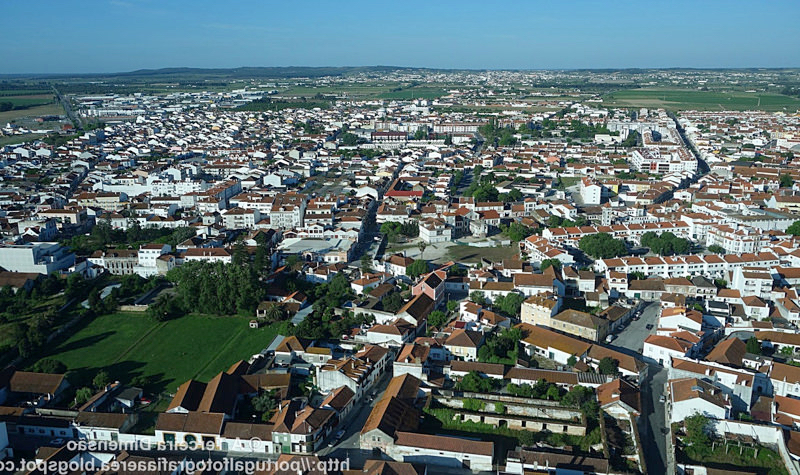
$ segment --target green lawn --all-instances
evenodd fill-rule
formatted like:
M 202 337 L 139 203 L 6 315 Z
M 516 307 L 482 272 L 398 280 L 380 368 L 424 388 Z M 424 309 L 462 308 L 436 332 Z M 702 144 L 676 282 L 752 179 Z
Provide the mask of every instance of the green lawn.
M 723 92 L 673 89 L 635 89 L 619 91 L 607 95 L 603 98 L 605 106 L 628 107 L 646 107 L 651 108 L 660 107 L 676 110 L 696 109 L 701 110 L 752 110 L 781 111 L 785 109 L 789 111 L 794 111 L 800 108 L 800 99 L 780 94 L 756 92 L 750 93 L 741 91 Z
M 268 346 L 277 333 L 277 328 L 273 326 L 255 330 L 248 327 L 248 319 L 240 317 L 218 317 L 191 315 L 167 322 L 157 322 L 142 314 L 122 312 L 98 317 L 53 350 L 47 357 L 61 361 L 83 382 L 91 381 L 95 373 L 101 369 L 108 371 L 112 378 L 127 381 L 138 375 L 152 376 L 155 382 L 150 390 L 156 393 L 165 390 L 172 392 L 185 381 L 192 378 L 207 381 L 239 360 L 248 358 Z

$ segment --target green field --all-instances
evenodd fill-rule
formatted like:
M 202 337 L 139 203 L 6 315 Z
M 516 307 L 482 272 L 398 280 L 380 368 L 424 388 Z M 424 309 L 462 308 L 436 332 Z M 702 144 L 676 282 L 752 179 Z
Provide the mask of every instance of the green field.
M 8 89 L 6 90 L 0 90 L 0 97 L 15 96 L 38 95 L 48 95 L 52 96 L 52 90 L 48 89 Z
M 448 248 L 447 253 L 449 259 L 459 262 L 472 263 L 479 263 L 482 257 L 495 262 L 505 259 L 510 259 L 519 253 L 519 248 L 515 245 L 507 247 L 502 246 L 490 247 L 478 247 L 466 245 L 457 245 Z
M 114 380 L 127 381 L 138 375 L 151 376 L 154 381 L 151 392 L 175 391 L 179 385 L 191 378 L 207 381 L 239 360 L 248 358 L 268 346 L 277 333 L 277 328 L 273 326 L 250 330 L 247 317 L 217 317 L 190 315 L 172 321 L 158 322 L 143 314 L 121 312 L 98 317 L 44 356 L 63 362 L 82 384 L 88 383 L 99 370 L 105 369 Z
M 396 99 L 400 100 L 425 99 L 431 99 L 440 97 L 447 94 L 446 90 L 438 87 L 424 87 L 417 87 L 403 88 L 399 90 L 389 91 L 378 95 L 377 98 L 382 99 Z
M 32 134 L 17 135 L 11 136 L 4 136 L 0 137 L 0 147 L 7 145 L 13 144 L 14 145 L 21 144 L 25 142 L 32 141 L 45 136 L 45 134 L 32 133 Z
M 4 96 L 0 97 L 0 102 L 11 102 L 14 108 L 23 109 L 47 104 L 54 103 L 54 98 L 52 94 L 37 94 L 33 95 L 26 95 Z
M 675 110 L 744 110 L 787 111 L 793 112 L 800 108 L 800 99 L 780 94 L 770 93 L 749 93 L 740 91 L 724 92 L 670 89 L 632 89 L 612 93 L 604 96 L 603 105 L 609 107 L 639 107 L 656 108 L 660 107 Z
M 397 85 L 341 85 L 339 86 L 297 86 L 279 92 L 278 96 L 289 97 L 311 97 L 317 94 L 328 95 L 346 95 L 349 97 L 358 97 L 363 98 L 375 96 L 393 89 Z
M 46 115 L 63 115 L 64 111 L 60 104 L 51 102 L 46 104 L 35 106 L 29 106 L 24 109 L 0 112 L 0 122 L 4 127 L 6 123 L 28 117 L 34 118 Z

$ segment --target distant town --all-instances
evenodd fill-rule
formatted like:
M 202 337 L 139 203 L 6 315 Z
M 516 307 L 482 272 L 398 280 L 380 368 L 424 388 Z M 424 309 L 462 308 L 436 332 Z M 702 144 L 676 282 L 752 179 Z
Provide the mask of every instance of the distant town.
M 0 463 L 39 462 L 17 473 L 48 473 L 46 463 L 173 463 L 169 470 L 81 469 L 71 473 L 189 473 L 198 460 L 275 462 L 254 473 L 423 474 L 800 474 L 800 294 L 800 143 L 800 70 L 460 71 L 379 67 L 253 72 L 156 71 L 83 77 L 0 77 Z M 202 473 L 246 473 L 239 469 L 206 469 Z

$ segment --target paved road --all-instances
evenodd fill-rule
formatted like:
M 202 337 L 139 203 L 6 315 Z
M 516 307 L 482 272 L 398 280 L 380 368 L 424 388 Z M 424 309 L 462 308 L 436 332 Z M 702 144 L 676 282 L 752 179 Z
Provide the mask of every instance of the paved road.
M 660 306 L 658 302 L 654 302 L 644 307 L 639 320 L 630 320 L 628 326 L 622 331 L 618 335 L 611 343 L 618 350 L 628 354 L 633 354 L 641 356 L 641 351 L 643 343 L 647 336 L 654 333 L 656 329 Z M 650 329 L 646 328 L 648 324 L 654 326 Z
M 641 385 L 641 392 L 642 412 L 638 422 L 638 427 L 648 474 L 657 474 L 668 473 L 667 465 L 666 440 L 665 404 L 658 401 L 664 393 L 664 386 L 667 380 L 667 370 L 657 365 L 649 365 L 648 375 Z
M 642 407 L 642 412 L 638 422 L 638 427 L 648 473 L 657 474 L 668 473 L 667 442 L 665 415 L 665 404 L 659 401 L 664 392 L 664 386 L 667 380 L 667 370 L 657 365 L 648 365 L 648 374 L 640 386 Z M 659 302 L 653 302 L 643 308 L 640 319 L 636 321 L 631 320 L 627 328 L 618 334 L 617 338 L 611 343 L 616 349 L 624 353 L 640 357 L 643 343 L 647 336 L 655 333 L 660 307 Z M 647 325 L 652 325 L 652 329 L 647 329 Z

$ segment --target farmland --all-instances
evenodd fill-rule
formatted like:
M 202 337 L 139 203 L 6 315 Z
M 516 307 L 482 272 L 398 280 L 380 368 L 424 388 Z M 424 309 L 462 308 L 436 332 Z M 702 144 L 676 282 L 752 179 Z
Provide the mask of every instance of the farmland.
M 726 92 L 692 90 L 684 89 L 636 89 L 620 91 L 608 94 L 603 97 L 603 105 L 610 107 L 637 107 L 656 108 L 661 107 L 673 110 L 737 110 L 794 111 L 800 108 L 800 99 L 780 94 L 772 93 L 734 91 Z

